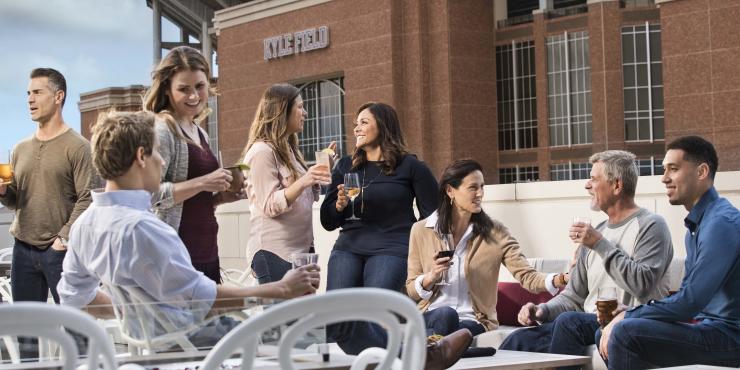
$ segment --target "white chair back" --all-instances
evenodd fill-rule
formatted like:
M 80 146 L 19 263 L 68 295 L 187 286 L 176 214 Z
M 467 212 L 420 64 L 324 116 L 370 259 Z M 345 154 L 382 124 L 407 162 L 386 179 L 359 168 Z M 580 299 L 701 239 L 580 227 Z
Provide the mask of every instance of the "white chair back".
M 12 257 L 13 249 L 12 247 L 8 247 L 6 248 L 0 249 L 0 262 L 12 262 Z
M 273 327 L 294 321 L 281 336 L 277 356 L 281 369 L 294 370 L 290 354 L 299 338 L 313 328 L 323 325 L 347 321 L 369 321 L 377 323 L 388 330 L 388 343 L 384 353 L 385 357 L 376 369 L 385 370 L 398 367 L 397 354 L 402 353 L 401 368 L 405 370 L 423 369 L 426 353 L 426 337 L 423 319 L 415 305 L 407 296 L 389 290 L 374 288 L 355 288 L 336 290 L 320 295 L 314 295 L 293 299 L 274 306 L 242 323 L 222 338 L 204 360 L 203 370 L 218 370 L 222 362 L 241 349 L 243 370 L 251 370 L 259 338 L 263 332 Z M 381 352 L 373 350 L 369 355 L 376 355 Z M 399 317 L 405 319 L 405 324 L 401 324 Z M 360 354 L 360 358 L 373 357 Z
M 102 364 L 104 370 L 116 370 L 116 363 L 114 345 L 103 329 L 99 327 L 91 316 L 77 309 L 69 307 L 37 302 L 16 302 L 18 303 L 0 305 L 0 336 L 33 336 L 50 339 L 58 343 L 62 350 L 63 364 L 62 370 L 75 370 L 78 356 L 77 347 L 73 338 L 65 329 L 70 329 L 85 336 L 89 339 L 87 369 L 97 369 L 99 364 Z
M 110 293 L 113 303 L 113 310 L 120 327 L 121 338 L 128 344 L 137 348 L 152 351 L 176 344 L 180 346 L 184 351 L 195 351 L 198 349 L 188 340 L 187 333 L 196 328 L 195 323 L 183 326 L 173 322 L 163 311 L 161 302 L 154 302 L 144 291 L 137 287 L 126 287 L 104 284 L 104 289 Z

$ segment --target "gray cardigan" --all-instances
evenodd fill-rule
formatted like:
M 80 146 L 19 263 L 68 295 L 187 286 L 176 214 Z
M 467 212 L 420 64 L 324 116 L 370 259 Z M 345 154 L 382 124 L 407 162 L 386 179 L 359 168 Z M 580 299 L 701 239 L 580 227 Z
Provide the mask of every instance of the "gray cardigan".
M 617 240 L 608 240 L 605 236 L 592 249 L 582 246 L 568 284 L 562 292 L 546 303 L 538 305 L 544 310 L 546 322 L 553 321 L 561 312 L 574 311 L 583 312 L 587 297 L 595 295 L 595 292 L 589 292 L 588 269 L 603 268 L 608 276 L 624 293 L 619 302 L 630 306 L 661 298 L 668 294 L 668 277 L 666 273 L 673 256 L 673 249 L 669 230 L 664 218 L 645 209 L 641 209 L 617 225 L 610 225 L 605 221 L 598 225 L 595 229 L 603 233 L 605 228 L 620 229 L 633 220 L 638 221 L 639 227 L 634 241 L 622 240 L 624 234 Z M 596 253 L 601 259 L 603 266 L 588 265 L 590 253 Z M 625 250 L 632 250 L 631 254 Z
M 152 204 L 156 215 L 163 221 L 178 231 L 182 213 L 182 203 L 176 204 L 174 200 L 174 184 L 187 180 L 188 168 L 188 149 L 186 141 L 178 138 L 169 128 L 166 122 L 160 118 L 155 119 L 155 128 L 156 134 L 159 140 L 160 147 L 159 152 L 165 164 L 165 169 L 162 173 L 161 183 L 158 191 L 152 194 Z M 208 141 L 208 135 L 202 128 L 198 128 Z

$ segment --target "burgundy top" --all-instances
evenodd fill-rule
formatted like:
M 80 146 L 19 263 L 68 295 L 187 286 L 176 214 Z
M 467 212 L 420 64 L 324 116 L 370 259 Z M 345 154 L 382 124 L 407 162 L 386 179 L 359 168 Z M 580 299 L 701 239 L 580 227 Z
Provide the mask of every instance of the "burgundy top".
M 182 216 L 178 233 L 181 239 L 187 248 L 193 263 L 208 263 L 218 260 L 218 250 L 217 241 L 218 225 L 215 215 L 215 211 L 212 193 L 203 191 L 188 199 L 183 203 Z M 187 180 L 211 173 L 220 167 L 218 161 L 211 151 L 207 141 L 199 128 L 198 132 L 200 139 L 201 147 L 189 142 L 187 143 L 188 151 L 188 169 Z

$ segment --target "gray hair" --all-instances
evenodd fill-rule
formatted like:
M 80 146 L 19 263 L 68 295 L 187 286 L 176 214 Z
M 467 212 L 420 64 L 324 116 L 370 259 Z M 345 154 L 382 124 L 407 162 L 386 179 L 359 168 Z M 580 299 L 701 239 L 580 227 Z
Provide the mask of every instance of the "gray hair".
M 638 169 L 635 161 L 636 156 L 630 152 L 619 150 L 609 150 L 593 154 L 589 159 L 590 163 L 602 162 L 604 165 L 604 170 L 607 180 L 611 183 L 618 179 L 623 183 L 624 194 L 634 198 L 638 177 Z

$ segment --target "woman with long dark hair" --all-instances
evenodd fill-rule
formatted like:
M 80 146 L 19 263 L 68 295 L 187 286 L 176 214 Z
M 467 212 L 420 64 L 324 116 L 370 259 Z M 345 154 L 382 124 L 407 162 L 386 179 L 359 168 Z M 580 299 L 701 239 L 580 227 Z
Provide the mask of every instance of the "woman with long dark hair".
M 453 162 L 445 170 L 440 180 L 438 196 L 439 208 L 425 220 L 420 221 L 413 225 L 410 236 L 406 293 L 416 301 L 422 309 L 429 334 L 446 335 L 466 327 L 474 336 L 498 327 L 496 316 L 497 287 L 500 265 L 504 265 L 521 284 L 526 289 L 532 292 L 541 292 L 547 289 L 553 293 L 565 283 L 557 279 L 553 286 L 545 285 L 548 277 L 532 268 L 521 251 L 518 243 L 503 224 L 490 218 L 482 209 L 484 180 L 482 168 L 475 160 L 467 159 Z M 454 252 L 451 257 L 444 257 L 438 252 L 450 249 Z M 440 285 L 446 272 L 447 281 Z
M 436 192 L 437 186 L 436 180 L 426 165 L 407 151 L 396 112 L 389 104 L 371 102 L 361 106 L 358 110 L 354 131 L 356 146 L 353 155 L 339 160 L 332 174 L 332 182 L 321 208 L 321 223 L 326 230 L 341 229 L 328 261 L 327 290 L 356 287 L 373 287 L 401 291 L 406 277 L 409 234 L 412 224 L 417 221 L 413 208 L 414 200 L 422 219 L 432 213 L 437 206 Z M 363 322 L 354 322 L 329 326 L 329 334 L 346 353 L 356 354 L 371 346 L 384 347 L 385 331 L 376 325 Z M 359 193 L 354 200 L 354 205 L 349 207 L 348 186 L 343 180 L 348 173 L 357 174 Z M 352 219 L 352 209 L 359 220 Z

